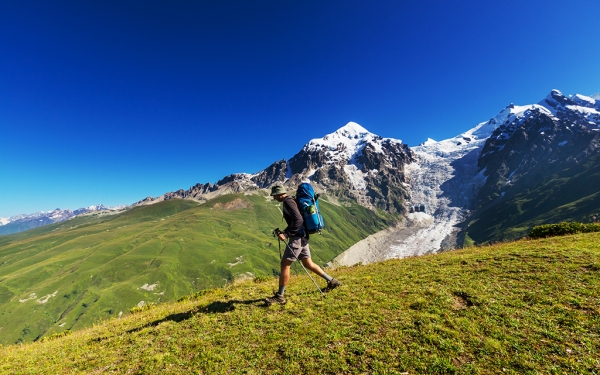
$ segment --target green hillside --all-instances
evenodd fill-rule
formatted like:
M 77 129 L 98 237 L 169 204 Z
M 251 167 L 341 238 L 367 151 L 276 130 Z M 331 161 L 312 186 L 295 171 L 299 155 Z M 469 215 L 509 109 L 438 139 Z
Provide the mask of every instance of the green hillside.
M 343 284 L 323 299 L 305 275 L 293 276 L 288 289 L 288 305 L 264 307 L 261 301 L 276 285 L 276 278 L 257 282 L 248 281 L 213 290 L 177 303 L 159 304 L 141 312 L 107 321 L 90 328 L 41 342 L 0 348 L 0 373 L 21 374 L 125 374 L 260 374 L 568 374 L 600 374 L 600 255 L 600 234 L 595 233 L 530 241 L 523 241 L 340 269 L 331 271 Z
M 168 301 L 208 288 L 220 287 L 245 278 L 271 276 L 279 270 L 279 255 L 277 242 L 271 235 L 272 228 L 284 226 L 278 204 L 267 196 L 238 194 L 221 197 L 200 206 L 192 201 L 172 200 L 132 209 L 118 215 L 91 215 L 13 235 L 0 237 L 0 343 L 30 342 L 55 333 L 84 328 L 104 319 L 128 314 L 130 309 L 138 305 Z M 376 213 L 356 205 L 342 207 L 329 204 L 323 199 L 322 208 L 327 227 L 322 236 L 312 236 L 311 243 L 315 262 L 324 264 L 356 242 L 387 226 L 395 219 L 391 216 Z
M 529 183 L 522 183 L 509 189 L 504 197 L 495 196 L 493 202 L 475 212 L 473 216 L 468 219 L 469 224 L 467 230 L 468 236 L 476 243 L 483 243 L 493 241 L 504 241 L 524 237 L 534 226 L 565 221 L 591 222 L 600 220 L 600 193 L 597 186 L 600 179 L 600 155 L 589 159 L 587 163 L 560 170 L 540 176 L 532 176 Z

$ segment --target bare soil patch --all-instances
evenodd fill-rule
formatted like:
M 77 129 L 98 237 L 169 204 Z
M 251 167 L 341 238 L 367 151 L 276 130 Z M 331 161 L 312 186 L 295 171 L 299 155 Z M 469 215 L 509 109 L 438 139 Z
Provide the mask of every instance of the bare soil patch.
M 230 202 L 224 204 L 222 203 L 217 203 L 211 208 L 214 210 L 223 210 L 230 211 L 228 210 L 247 209 L 252 208 L 252 204 L 249 202 L 240 198 L 238 198 Z

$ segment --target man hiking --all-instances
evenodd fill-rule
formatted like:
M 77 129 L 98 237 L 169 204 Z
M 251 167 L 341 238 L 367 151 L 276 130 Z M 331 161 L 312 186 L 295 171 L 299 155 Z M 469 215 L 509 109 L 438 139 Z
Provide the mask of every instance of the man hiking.
M 323 278 L 327 281 L 327 286 L 324 291 L 330 291 L 340 285 L 339 281 L 331 277 L 327 274 L 316 264 L 312 262 L 309 247 L 309 236 L 305 232 L 303 225 L 304 221 L 296 202 L 292 197 L 288 196 L 283 186 L 278 185 L 272 187 L 270 195 L 277 201 L 282 203 L 283 209 L 283 216 L 288 226 L 284 230 L 277 233 L 279 240 L 284 241 L 288 240 L 287 244 L 280 263 L 281 271 L 279 279 L 279 288 L 273 297 L 264 299 L 267 305 L 278 304 L 285 304 L 286 300 L 284 297 L 285 289 L 290 277 L 290 267 L 295 260 L 300 260 L 305 268 L 310 270 Z

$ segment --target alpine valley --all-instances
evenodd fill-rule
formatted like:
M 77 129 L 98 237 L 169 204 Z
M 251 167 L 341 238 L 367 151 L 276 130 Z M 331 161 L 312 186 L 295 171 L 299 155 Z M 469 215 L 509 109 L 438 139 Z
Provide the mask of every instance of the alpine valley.
M 430 139 L 417 147 L 409 147 L 400 140 L 379 136 L 352 122 L 325 137 L 311 140 L 290 159 L 283 159 L 254 174 L 241 173 L 228 176 L 213 184 L 207 183 L 145 199 L 109 214 L 100 209 L 15 234 L 0 236 L 0 342 L 7 343 L 34 341 L 52 334 L 88 326 L 98 320 L 125 315 L 130 309 L 158 302 L 175 300 L 185 295 L 251 278 L 263 279 L 277 274 L 279 257 L 277 242 L 270 234 L 273 228 L 283 225 L 279 207 L 267 194 L 273 184 L 283 184 L 291 193 L 301 181 L 309 180 L 321 195 L 321 208 L 327 225 L 322 235 L 311 236 L 312 255 L 318 263 L 335 267 L 438 252 L 472 244 L 482 244 L 524 237 L 534 225 L 570 220 L 595 221 L 600 213 L 600 195 L 596 187 L 600 182 L 600 96 L 564 95 L 556 89 L 537 104 L 507 106 L 492 118 L 451 139 L 436 141 Z

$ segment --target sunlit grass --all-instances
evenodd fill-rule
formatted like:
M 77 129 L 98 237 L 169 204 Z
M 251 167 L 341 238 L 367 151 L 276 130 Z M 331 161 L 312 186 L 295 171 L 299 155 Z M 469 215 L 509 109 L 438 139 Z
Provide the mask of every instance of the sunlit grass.
M 271 294 L 277 282 L 274 277 L 258 282 L 249 281 L 204 292 L 176 303 L 161 304 L 122 318 L 114 318 L 90 328 L 39 343 L 0 348 L 0 370 L 6 373 L 41 374 L 73 373 L 250 374 L 355 374 L 428 374 L 529 374 L 599 373 L 600 365 L 597 354 L 600 349 L 600 236 L 594 233 L 532 241 L 521 241 L 427 256 L 338 269 L 330 272 L 343 283 L 323 299 L 305 275 L 294 276 L 287 290 L 288 305 L 265 308 L 260 300 Z

